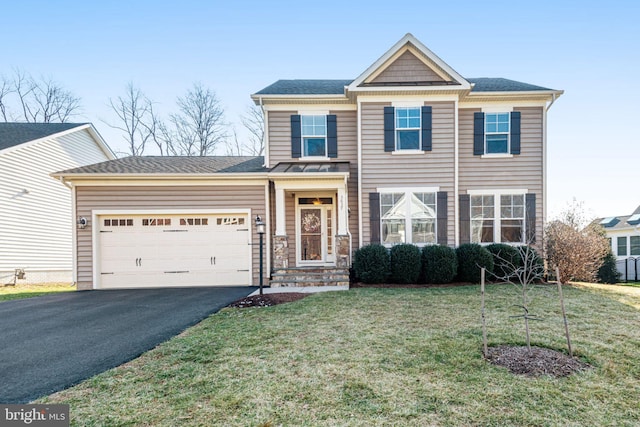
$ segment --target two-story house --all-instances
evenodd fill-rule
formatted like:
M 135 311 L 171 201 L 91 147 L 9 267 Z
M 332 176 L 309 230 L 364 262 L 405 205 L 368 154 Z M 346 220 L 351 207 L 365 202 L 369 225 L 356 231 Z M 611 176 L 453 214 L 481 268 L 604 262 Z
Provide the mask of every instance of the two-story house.
M 546 112 L 563 92 L 501 78 L 464 78 L 409 33 L 354 80 L 280 80 L 252 95 L 252 100 L 264 110 L 265 128 L 265 158 L 216 157 L 204 158 L 127 158 L 55 174 L 75 188 L 77 215 L 87 218 L 88 226 L 78 231 L 78 286 L 87 288 L 257 283 L 258 249 L 254 218 L 259 215 L 266 224 L 266 272 L 272 272 L 272 286 L 342 282 L 354 250 L 371 242 L 390 246 L 398 243 L 458 245 L 469 242 L 533 243 L 540 240 L 545 212 L 546 178 Z

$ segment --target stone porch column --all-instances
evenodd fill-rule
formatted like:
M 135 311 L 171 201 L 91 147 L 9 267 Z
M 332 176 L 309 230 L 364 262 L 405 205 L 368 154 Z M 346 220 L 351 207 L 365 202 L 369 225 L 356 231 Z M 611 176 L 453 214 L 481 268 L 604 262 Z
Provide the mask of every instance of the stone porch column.
M 336 235 L 336 267 L 341 268 L 350 268 L 351 264 L 350 259 L 350 236 L 346 235 Z
M 288 268 L 289 253 L 288 240 L 288 236 L 284 235 L 275 235 L 273 238 L 273 266 L 274 270 L 284 269 Z

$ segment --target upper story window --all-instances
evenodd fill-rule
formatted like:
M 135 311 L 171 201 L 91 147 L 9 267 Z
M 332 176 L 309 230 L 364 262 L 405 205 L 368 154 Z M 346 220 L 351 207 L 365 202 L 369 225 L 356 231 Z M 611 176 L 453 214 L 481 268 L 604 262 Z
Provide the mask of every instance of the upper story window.
M 317 113 L 304 115 L 296 114 L 290 116 L 291 124 L 291 157 L 304 159 L 309 157 L 338 158 L 337 117 L 335 114 L 330 114 L 322 115 Z
M 322 115 L 302 115 L 301 118 L 302 150 L 303 157 L 327 157 L 327 152 L 326 146 L 327 144 L 327 125 L 326 116 Z
M 381 192 L 380 197 L 380 224 L 382 229 L 381 242 L 386 245 L 392 245 L 402 243 L 425 244 L 436 244 L 436 192 L 424 192 L 404 191 L 402 192 Z
M 470 196 L 471 220 L 471 243 L 525 243 L 525 194 L 483 194 Z
M 510 113 L 487 113 L 485 116 L 485 154 L 497 154 L 499 153 L 506 154 L 510 153 L 509 146 L 510 122 Z
M 474 113 L 473 155 L 499 156 L 510 155 L 519 155 L 521 151 L 521 112 L 515 111 L 511 112 L 478 112 Z
M 396 137 L 396 150 L 420 150 L 421 113 L 420 108 L 410 108 L 396 107 L 395 111 Z
M 384 108 L 384 152 L 391 152 L 400 153 L 404 151 L 413 152 L 420 150 L 423 151 L 432 151 L 432 106 L 410 107 L 398 107 L 388 106 Z

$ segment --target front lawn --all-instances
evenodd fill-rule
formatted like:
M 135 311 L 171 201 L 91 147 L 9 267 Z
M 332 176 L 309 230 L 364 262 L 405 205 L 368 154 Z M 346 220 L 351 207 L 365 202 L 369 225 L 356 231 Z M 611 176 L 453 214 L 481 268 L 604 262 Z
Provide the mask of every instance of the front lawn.
M 566 287 L 565 295 L 575 354 L 594 368 L 563 378 L 516 376 L 483 360 L 479 286 L 453 288 L 405 289 L 357 289 L 346 292 L 319 293 L 293 303 L 266 308 L 226 309 L 130 363 L 97 376 L 77 386 L 44 399 L 48 403 L 70 403 L 73 425 L 165 425 L 328 426 L 525 425 L 638 425 L 640 421 L 640 327 L 640 310 L 617 301 L 618 296 L 605 291 Z M 516 289 L 508 284 L 487 287 L 487 319 L 490 345 L 525 344 L 522 323 L 508 316 L 520 314 L 512 304 L 520 303 Z M 532 345 L 564 351 L 565 341 L 555 286 L 534 290 L 530 313 L 544 318 L 542 322 L 532 322 Z
M 18 284 L 15 286 L 0 286 L 0 302 L 3 301 L 26 298 L 44 295 L 51 293 L 75 291 L 77 289 L 69 283 L 54 283 L 52 284 L 33 284 L 29 285 L 25 284 Z

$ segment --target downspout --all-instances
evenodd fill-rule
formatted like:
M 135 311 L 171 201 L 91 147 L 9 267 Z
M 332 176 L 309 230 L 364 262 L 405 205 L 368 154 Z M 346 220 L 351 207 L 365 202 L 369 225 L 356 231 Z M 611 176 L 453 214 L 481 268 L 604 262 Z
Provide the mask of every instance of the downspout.
M 64 177 L 60 176 L 59 181 L 64 185 L 71 190 L 71 199 L 72 205 L 71 210 L 72 222 L 71 220 L 72 228 L 72 284 L 77 287 L 77 240 L 76 211 L 76 187 L 71 184 L 64 179 Z
M 357 168 L 358 172 L 357 181 L 357 191 L 358 213 L 358 225 L 359 247 L 363 247 L 363 222 L 364 220 L 362 216 L 363 212 L 362 203 L 362 135 L 361 106 L 361 102 L 358 98 L 357 103 Z
M 546 111 L 548 111 L 554 103 L 556 101 L 557 97 L 555 93 L 552 93 L 552 99 L 550 103 L 546 108 Z

